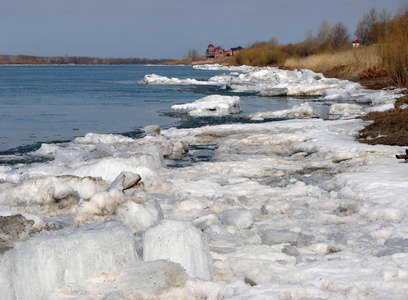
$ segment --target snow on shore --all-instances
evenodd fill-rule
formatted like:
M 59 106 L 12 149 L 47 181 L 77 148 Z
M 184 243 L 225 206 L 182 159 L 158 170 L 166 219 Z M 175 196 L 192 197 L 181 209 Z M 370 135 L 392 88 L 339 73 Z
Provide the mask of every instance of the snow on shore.
M 152 285 L 136 291 L 121 283 L 132 274 L 125 260 L 117 261 L 114 269 L 102 271 L 97 263 L 88 266 L 90 275 L 101 274 L 96 277 L 64 277 L 47 290 L 53 290 L 54 299 L 61 299 L 69 295 L 90 295 L 98 300 L 109 294 L 118 295 L 150 295 L 185 298 L 191 295 L 211 298 L 249 299 L 291 297 L 295 299 L 308 298 L 339 298 L 343 296 L 360 298 L 401 298 L 407 293 L 408 271 L 408 205 L 405 200 L 408 189 L 406 182 L 406 166 L 393 156 L 404 151 L 401 147 L 363 145 L 354 140 L 357 131 L 364 123 L 360 120 L 323 121 L 318 119 L 308 119 L 244 125 L 234 124 L 179 130 L 170 128 L 159 135 L 118 143 L 101 134 L 99 141 L 88 139 L 87 145 L 74 143 L 53 146 L 55 161 L 15 168 L 2 167 L 0 175 L 2 179 L 0 198 L 3 216 L 19 213 L 32 222 L 32 238 L 15 236 L 15 246 L 2 256 L 0 281 L 11 296 L 18 289 L 22 295 L 30 292 L 22 290 L 29 273 L 19 273 L 40 263 L 39 256 L 27 261 L 14 259 L 11 265 L 11 257 L 25 257 L 41 249 L 34 239 L 55 239 L 63 249 L 71 249 L 80 261 L 91 255 L 79 244 L 73 245 L 65 232 L 57 229 L 89 225 L 114 219 L 134 232 L 134 252 L 158 280 L 164 280 L 159 270 L 149 266 L 154 248 L 161 249 L 156 259 L 170 258 L 196 252 L 175 233 L 147 240 L 144 231 L 161 219 L 187 222 L 179 224 L 181 233 L 194 226 L 208 239 L 209 250 L 195 242 L 190 245 L 202 247 L 212 258 L 212 280 L 195 279 L 169 264 L 168 269 L 186 279 L 173 286 L 170 282 L 158 291 Z M 167 156 L 178 154 L 178 143 L 194 145 L 217 145 L 211 161 L 192 164 L 181 168 L 166 168 L 158 162 L 146 161 L 144 166 L 134 167 L 134 157 L 146 155 L 152 148 Z M 140 183 L 120 185 L 111 179 L 123 171 L 130 171 L 142 174 Z M 49 272 L 61 273 L 67 265 L 48 260 Z M 192 267 L 183 266 L 191 275 L 209 264 L 198 259 Z M 102 139 L 110 150 L 109 156 L 93 153 Z M 93 247 L 101 249 L 104 229 L 98 224 L 102 240 L 91 237 Z M 79 272 L 72 264 L 71 254 L 58 252 L 59 257 L 70 262 L 73 273 Z M 109 251 L 118 255 L 115 243 L 103 245 Z M 51 234 L 33 234 L 46 228 Z M 130 182 L 127 172 L 120 182 Z M 105 230 L 116 230 L 114 225 L 107 224 Z M 18 269 L 17 276 L 10 277 L 12 269 Z M 54 254 L 49 247 L 47 254 L 51 259 Z M 89 178 L 73 174 L 93 174 Z M 165 245 L 159 240 L 165 237 L 169 240 Z M 96 251 L 89 259 L 96 262 Z M 120 157 L 129 158 L 118 165 Z M 171 231 L 173 227 L 171 222 L 166 225 Z M 128 262 L 138 262 L 133 257 Z M 174 245 L 175 249 L 165 248 Z
M 222 70 L 229 71 L 229 74 L 218 75 L 211 78 L 207 81 L 200 81 L 188 79 L 169 78 L 154 74 L 146 75 L 140 83 L 149 84 L 172 85 L 213 85 L 222 88 L 227 88 L 237 93 L 253 93 L 262 96 L 270 97 L 277 96 L 319 96 L 319 101 L 332 101 L 336 100 L 347 101 L 370 104 L 375 107 L 370 109 L 383 111 L 391 108 L 396 98 L 401 97 L 401 90 L 397 89 L 392 89 L 376 91 L 366 89 L 358 83 L 332 78 L 325 78 L 323 74 L 304 69 L 290 71 L 277 68 L 267 67 L 263 68 L 246 66 L 233 67 L 229 67 L 218 65 L 200 65 L 193 68 L 213 70 Z
M 49 162 L 26 165 L 0 166 L 0 284 L 4 299 L 29 299 L 33 292 L 40 297 L 52 299 L 274 299 L 403 299 L 408 292 L 408 202 L 407 165 L 395 158 L 395 154 L 405 153 L 405 148 L 393 146 L 374 146 L 358 143 L 355 139 L 359 130 L 368 123 L 355 119 L 322 120 L 318 119 L 294 119 L 258 124 L 230 124 L 187 129 L 160 130 L 149 126 L 147 136 L 138 140 L 117 135 L 89 134 L 68 143 L 43 145 L 35 154 L 55 158 Z M 359 113 L 359 106 L 333 106 L 332 115 Z M 211 151 L 211 160 L 192 163 L 192 156 Z

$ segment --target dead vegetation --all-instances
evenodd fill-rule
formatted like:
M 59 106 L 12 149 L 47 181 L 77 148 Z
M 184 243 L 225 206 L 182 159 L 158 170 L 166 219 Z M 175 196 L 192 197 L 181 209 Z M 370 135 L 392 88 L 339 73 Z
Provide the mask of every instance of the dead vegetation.
M 408 108 L 399 108 L 404 104 L 408 105 L 408 97 L 406 96 L 399 99 L 395 104 L 396 109 L 383 112 L 371 112 L 360 119 L 374 121 L 370 125 L 366 126 L 360 133 L 358 140 L 363 143 L 372 144 L 370 145 L 378 144 L 404 146 L 408 146 Z

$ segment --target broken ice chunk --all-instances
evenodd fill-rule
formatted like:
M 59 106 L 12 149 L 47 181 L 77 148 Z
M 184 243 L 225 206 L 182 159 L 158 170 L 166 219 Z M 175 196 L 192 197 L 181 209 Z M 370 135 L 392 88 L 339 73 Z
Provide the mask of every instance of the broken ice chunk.
M 219 212 L 219 217 L 222 223 L 226 225 L 231 225 L 238 229 L 244 229 L 248 228 L 252 225 L 253 221 L 253 218 L 251 212 L 246 209 L 240 208 L 238 209 L 233 209 L 224 211 L 220 213 Z
M 260 237 L 261 235 L 262 243 L 270 246 L 273 245 L 277 244 L 288 243 L 292 245 L 297 245 L 298 235 L 299 237 L 298 233 L 286 230 L 277 230 L 269 229 L 261 232 L 259 233 Z
M 187 275 L 184 269 L 180 264 L 164 260 L 156 260 L 156 261 L 141 263 L 130 263 L 126 265 L 118 279 L 118 285 L 125 293 L 127 295 L 145 293 L 159 293 L 169 288 L 181 286 L 187 281 Z
M 92 224 L 75 230 L 69 229 L 39 233 L 23 242 L 15 243 L 14 248 L 6 252 L 0 265 L 0 276 L 1 294 L 4 299 L 44 299 L 57 288 L 61 288 L 70 283 L 78 283 L 91 277 L 103 273 L 112 273 L 120 271 L 126 263 L 138 261 L 133 235 L 129 228 L 116 222 L 101 224 Z
M 192 116 L 198 117 L 211 116 L 221 116 L 240 113 L 241 110 L 239 106 L 240 102 L 240 98 L 237 96 L 230 96 L 212 95 L 199 99 L 192 103 L 183 104 L 171 106 L 171 111 L 175 113 L 186 113 Z
M 200 278 L 206 280 L 210 280 L 212 276 L 212 260 L 209 249 L 207 236 L 193 226 L 192 222 L 186 222 L 170 220 L 162 220 L 154 226 L 147 229 L 143 236 L 143 253 L 144 261 L 153 261 L 159 259 L 168 259 L 171 261 L 179 263 L 185 268 L 188 275 L 194 278 Z
M 114 190 L 125 191 L 123 190 L 129 189 L 136 185 L 141 179 L 140 175 L 129 171 L 122 171 L 116 178 L 109 187 L 107 191 Z

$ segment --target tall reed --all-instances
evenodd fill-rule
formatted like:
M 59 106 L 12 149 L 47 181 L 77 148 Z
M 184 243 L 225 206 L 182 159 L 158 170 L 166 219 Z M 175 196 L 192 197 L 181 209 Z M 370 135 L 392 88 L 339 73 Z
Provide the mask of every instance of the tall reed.
M 405 7 L 400 14 L 387 24 L 385 35 L 380 38 L 378 46 L 380 56 L 384 67 L 395 84 L 399 86 L 408 87 L 408 7 Z

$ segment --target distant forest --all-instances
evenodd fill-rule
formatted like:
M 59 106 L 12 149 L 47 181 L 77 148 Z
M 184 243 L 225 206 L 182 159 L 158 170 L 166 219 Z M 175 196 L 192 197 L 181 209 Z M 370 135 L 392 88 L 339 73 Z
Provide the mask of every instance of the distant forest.
M 0 64 L 69 64 L 92 65 L 113 65 L 136 64 L 159 64 L 164 62 L 173 61 L 170 59 L 158 59 L 136 58 L 107 58 L 89 57 L 67 56 L 40 56 L 18 55 L 0 55 Z

